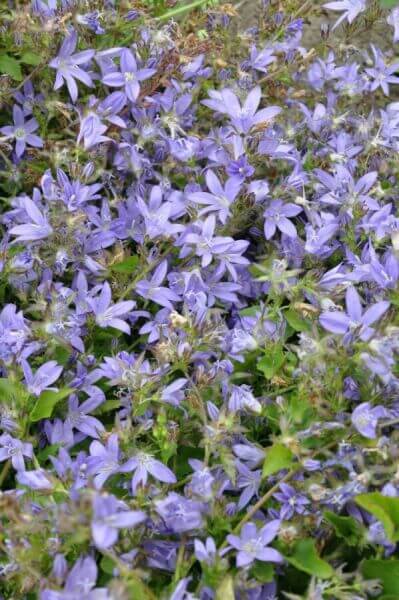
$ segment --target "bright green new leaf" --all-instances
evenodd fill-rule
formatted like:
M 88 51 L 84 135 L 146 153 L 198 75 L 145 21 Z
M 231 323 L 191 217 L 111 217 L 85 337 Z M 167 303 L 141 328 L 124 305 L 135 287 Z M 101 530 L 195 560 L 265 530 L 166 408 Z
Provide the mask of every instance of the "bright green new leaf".
M 365 560 L 362 564 L 362 573 L 365 579 L 377 579 L 381 581 L 384 594 L 391 595 L 395 598 L 399 598 L 399 560 L 379 560 Z
M 311 329 L 311 325 L 309 321 L 305 319 L 297 312 L 291 309 L 290 309 L 286 311 L 285 310 L 284 315 L 288 323 L 295 331 L 302 332 L 308 331 Z
M 391 8 L 395 7 L 399 5 L 399 0 L 380 0 L 380 6 L 383 8 Z
M 6 54 L 0 54 L 0 73 L 9 75 L 11 77 L 15 80 L 20 81 L 23 79 L 21 68 L 19 62 L 15 58 L 10 56 Z
M 269 476 L 283 469 L 291 468 L 294 456 L 290 449 L 281 443 L 276 443 L 266 451 L 266 457 L 264 461 L 262 475 L 264 478 Z
M 28 51 L 28 52 L 23 53 L 20 59 L 21 63 L 29 65 L 36 66 L 41 62 L 42 58 L 38 55 L 32 52 Z
M 372 514 L 383 524 L 388 539 L 393 542 L 399 541 L 399 498 L 385 496 L 377 492 L 371 492 L 373 493 L 363 494 L 356 497 L 355 500 L 358 505 Z
M 13 401 L 17 402 L 27 398 L 29 394 L 23 384 L 17 381 L 12 380 L 7 378 L 0 378 L 0 403 L 9 403 Z
M 290 556 L 286 556 L 287 561 L 299 570 L 303 571 L 310 575 L 323 579 L 331 578 L 334 574 L 334 570 L 329 563 L 319 557 L 316 549 L 314 540 L 310 539 L 304 539 L 297 542 L 294 548 L 294 553 Z
M 30 416 L 30 420 L 34 422 L 42 419 L 51 417 L 54 408 L 59 401 L 69 396 L 73 391 L 74 389 L 64 388 L 58 391 L 45 391 L 40 394 Z
M 133 255 L 127 258 L 123 261 L 116 263 L 110 267 L 112 271 L 113 271 L 117 273 L 132 273 L 136 268 L 138 264 L 139 260 L 138 256 Z

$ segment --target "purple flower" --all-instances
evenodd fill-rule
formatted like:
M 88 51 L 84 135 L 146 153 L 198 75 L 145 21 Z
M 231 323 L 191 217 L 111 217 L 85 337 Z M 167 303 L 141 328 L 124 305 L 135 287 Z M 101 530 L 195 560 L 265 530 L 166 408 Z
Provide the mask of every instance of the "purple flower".
M 9 230 L 10 235 L 17 236 L 15 242 L 32 241 L 40 240 L 46 238 L 52 234 L 53 230 L 45 217 L 34 202 L 26 196 L 21 199 L 21 208 L 23 208 L 26 214 L 26 219 L 28 223 L 17 225 L 13 227 Z
M 202 514 L 204 510 L 204 505 L 200 502 L 189 500 L 174 492 L 170 492 L 165 499 L 155 501 L 156 510 L 165 523 L 166 527 L 175 533 L 181 533 L 195 529 L 199 529 L 202 525 L 203 521 Z
M 59 378 L 63 370 L 62 366 L 58 365 L 56 361 L 49 361 L 40 366 L 34 375 L 29 364 L 23 359 L 21 363 L 23 369 L 26 385 L 29 392 L 37 397 L 45 390 L 56 390 L 56 388 L 49 387 Z
M 242 510 L 249 503 L 254 496 L 258 496 L 259 487 L 261 483 L 261 470 L 252 471 L 244 464 L 239 461 L 236 461 L 236 466 L 238 474 L 237 481 L 237 487 L 242 490 L 240 497 L 237 504 L 237 509 Z
M 0 462 L 7 460 L 11 460 L 12 465 L 16 471 L 25 470 L 24 455 L 31 460 L 33 456 L 33 449 L 32 444 L 23 442 L 10 436 L 9 434 L 2 434 L 0 437 Z
M 323 5 L 323 7 L 333 11 L 338 11 L 343 13 L 336 22 L 333 27 L 333 30 L 337 28 L 342 21 L 347 20 L 350 25 L 360 13 L 366 11 L 366 0 L 336 0 L 338 1 L 329 2 Z
M 68 411 L 65 423 L 66 426 L 77 430 L 85 435 L 94 438 L 98 438 L 100 433 L 104 432 L 104 426 L 98 419 L 88 414 L 90 412 L 96 409 L 103 401 L 103 396 L 91 396 L 80 405 L 77 395 L 73 394 L 69 397 L 68 406 Z
M 135 290 L 139 295 L 169 309 L 173 310 L 173 302 L 177 302 L 180 301 L 180 297 L 174 292 L 168 288 L 160 285 L 165 279 L 168 269 L 168 265 L 166 259 L 158 265 L 153 274 L 150 281 L 144 280 L 139 281 L 136 285 Z
M 56 58 L 50 61 L 49 66 L 57 71 L 56 78 L 54 86 L 54 90 L 58 90 L 66 83 L 69 93 L 73 102 L 76 102 L 78 95 L 78 90 L 75 78 L 89 87 L 93 85 L 90 75 L 78 66 L 87 63 L 94 57 L 95 50 L 86 50 L 73 54 L 77 44 L 77 32 L 72 29 L 63 42 Z
M 372 407 L 368 401 L 357 406 L 354 410 L 351 417 L 352 424 L 360 434 L 367 438 L 372 439 L 377 438 L 376 429 L 380 418 L 389 416 L 387 410 L 381 406 Z
M 95 588 L 98 571 L 96 563 L 92 557 L 86 556 L 78 559 L 69 573 L 67 577 L 63 591 L 55 591 L 48 589 L 41 591 L 41 600 L 74 600 L 78 598 L 81 600 L 111 600 L 110 596 L 105 588 Z
M 370 90 L 374 91 L 380 87 L 383 91 L 385 95 L 389 96 L 389 84 L 399 84 L 399 76 L 392 75 L 399 70 L 399 62 L 389 66 L 385 64 L 382 52 L 373 45 L 371 45 L 374 58 L 374 67 L 366 69 L 366 73 L 375 80 L 371 82 Z
M 16 478 L 19 483 L 28 487 L 34 490 L 50 490 L 54 487 L 47 475 L 47 472 L 43 469 L 38 469 L 29 471 L 25 470 L 21 470 L 17 471 Z
M 132 53 L 129 49 L 124 48 L 121 52 L 120 59 L 120 72 L 118 71 L 108 73 L 103 77 L 102 82 L 111 87 L 123 87 L 127 98 L 132 102 L 136 101 L 140 92 L 140 82 L 146 80 L 156 73 L 156 69 L 150 68 L 138 69 L 136 60 Z
M 293 217 L 298 215 L 302 210 L 302 208 L 292 203 L 285 203 L 281 200 L 273 200 L 265 211 L 264 214 L 265 219 L 264 226 L 264 232 L 267 240 L 271 239 L 275 234 L 277 229 L 292 239 L 297 237 L 297 232 L 295 227 L 289 219 L 288 217 Z
M 344 342 L 347 342 L 355 336 L 359 336 L 362 341 L 367 341 L 371 338 L 375 330 L 370 325 L 379 320 L 388 309 L 391 304 L 387 301 L 380 301 L 373 305 L 363 312 L 359 295 L 354 287 L 348 287 L 346 294 L 346 313 L 341 311 L 328 311 L 321 314 L 319 319 L 321 324 L 326 330 L 339 335 L 344 335 Z
M 221 223 L 226 223 L 227 219 L 230 215 L 230 206 L 235 200 L 240 191 L 242 183 L 242 179 L 234 177 L 229 178 L 223 186 L 215 173 L 209 169 L 205 177 L 207 186 L 210 192 L 196 192 L 189 194 L 188 198 L 191 202 L 207 206 L 198 213 L 201 215 L 211 212 L 216 212 Z
M 285 483 L 280 483 L 280 489 L 281 491 L 274 494 L 273 497 L 277 499 L 281 503 L 280 510 L 280 518 L 283 520 L 288 520 L 292 518 L 294 514 L 305 514 L 306 510 L 306 505 L 308 505 L 310 501 L 303 495 L 298 493 L 293 487 Z
M 282 562 L 284 557 L 276 550 L 267 546 L 276 536 L 280 527 L 280 520 L 272 520 L 259 530 L 254 523 L 246 523 L 242 528 L 240 536 L 229 534 L 226 539 L 232 547 L 238 550 L 236 558 L 237 567 L 245 567 L 251 564 L 255 559 L 260 561 L 269 562 Z
M 207 565 L 211 566 L 215 561 L 217 551 L 214 539 L 212 537 L 208 537 L 204 544 L 201 540 L 197 539 L 194 540 L 194 550 L 196 558 L 201 562 L 205 562 Z
M 249 410 L 256 414 L 261 414 L 262 407 L 258 400 L 254 396 L 251 389 L 248 385 L 233 385 L 228 403 L 228 407 L 230 411 L 235 412 L 245 409 Z
M 108 439 L 105 446 L 95 439 L 90 445 L 90 456 L 88 459 L 88 475 L 94 475 L 94 484 L 98 490 L 102 487 L 109 477 L 120 472 L 119 455 L 119 443 L 117 434 L 112 434 Z
M 176 478 L 173 472 L 161 462 L 155 459 L 149 454 L 143 452 L 139 452 L 133 457 L 128 460 L 121 468 L 121 472 L 134 472 L 132 479 L 132 491 L 133 495 L 136 495 L 138 487 L 147 485 L 148 474 L 152 475 L 156 480 L 171 484 L 176 483 Z
M 21 157 L 24 153 L 27 145 L 39 148 L 43 147 L 43 140 L 38 136 L 33 134 L 34 131 L 38 129 L 39 125 L 35 118 L 33 118 L 25 122 L 24 114 L 22 110 L 18 105 L 13 105 L 13 114 L 14 126 L 5 126 L 0 128 L 0 132 L 7 136 L 16 140 L 16 144 L 15 148 L 17 157 Z
M 390 12 L 387 18 L 387 23 L 390 25 L 394 28 L 393 41 L 395 43 L 399 41 L 399 7 L 395 7 Z
M 91 526 L 92 534 L 94 542 L 98 548 L 105 549 L 114 545 L 118 538 L 118 530 L 124 528 L 131 528 L 138 524 L 143 522 L 146 518 L 146 514 L 142 511 L 130 511 L 124 502 L 116 499 L 115 496 L 109 495 L 101 496 L 99 495 L 94 498 L 93 505 L 93 518 Z
M 127 313 L 133 309 L 135 305 L 135 301 L 125 301 L 112 305 L 111 306 L 112 297 L 111 288 L 108 282 L 104 282 L 100 293 L 97 298 L 88 298 L 87 300 L 96 317 L 96 323 L 102 328 L 112 327 L 121 331 L 127 334 L 130 334 L 130 327 L 121 317 L 126 317 Z

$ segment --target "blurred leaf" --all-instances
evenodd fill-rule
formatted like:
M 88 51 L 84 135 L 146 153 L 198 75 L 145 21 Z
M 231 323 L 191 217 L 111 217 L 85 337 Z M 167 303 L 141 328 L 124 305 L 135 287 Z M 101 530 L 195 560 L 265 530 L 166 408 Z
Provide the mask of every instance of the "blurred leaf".
M 286 311 L 285 310 L 284 315 L 289 325 L 296 331 L 301 332 L 308 331 L 311 329 L 311 325 L 309 321 L 301 316 L 298 312 L 293 310 L 294 309 L 290 309 Z
M 42 419 L 51 417 L 53 411 L 56 404 L 61 400 L 65 398 L 70 395 L 73 391 L 73 389 L 68 388 L 64 388 L 58 391 L 45 391 L 41 393 L 31 413 L 30 417 L 31 423 Z
M 266 450 L 266 457 L 264 461 L 262 475 L 264 478 L 269 476 L 283 469 L 290 468 L 292 465 L 293 458 L 294 456 L 290 449 L 281 443 L 275 443 L 270 449 Z
M 251 570 L 251 575 L 256 578 L 259 582 L 264 583 L 268 583 L 272 581 L 274 576 L 274 569 L 273 564 L 260 561 L 255 561 L 255 563 Z
M 391 595 L 395 598 L 399 598 L 399 560 L 365 560 L 362 564 L 361 568 L 363 576 L 367 579 L 376 579 L 380 580 L 383 586 L 383 592 L 386 594 Z
M 33 52 L 29 51 L 25 52 L 25 54 L 24 52 L 20 58 L 20 62 L 24 64 L 35 66 L 36 66 L 41 63 L 42 58 L 38 55 Z
M 233 579 L 231 575 L 226 575 L 216 590 L 215 600 L 235 600 L 234 583 Z
M 377 492 L 371 492 L 373 493 L 363 494 L 356 497 L 355 500 L 358 505 L 369 512 L 379 520 L 383 525 L 388 539 L 393 542 L 399 541 L 399 498 L 385 496 Z
M 295 545 L 292 556 L 285 556 L 288 562 L 298 569 L 318 578 L 325 579 L 331 578 L 334 574 L 334 570 L 329 563 L 319 557 L 316 549 L 314 540 L 310 539 L 304 539 L 299 541 Z
M 111 270 L 117 273 L 132 273 L 136 268 L 139 262 L 139 257 L 134 255 L 127 258 L 123 261 L 114 264 L 110 266 Z
M 380 0 L 380 6 L 383 8 L 392 8 L 399 5 L 399 0 Z
M 267 379 L 271 379 L 275 375 L 276 375 L 283 363 L 284 363 L 285 357 L 283 350 L 280 345 L 275 346 L 267 349 L 265 355 L 258 361 L 257 365 L 257 369 L 261 371 Z
M 6 378 L 0 378 L 0 403 L 9 402 L 9 403 L 15 400 L 19 400 L 30 396 L 25 387 L 22 383 Z
M 14 80 L 21 81 L 23 77 L 20 65 L 18 61 L 14 58 L 6 54 L 0 54 L 0 73 L 10 75 Z
M 343 538 L 348 545 L 353 546 L 357 546 L 362 535 L 362 530 L 358 522 L 352 517 L 338 515 L 330 511 L 325 511 L 324 516 L 327 522 L 329 522 L 334 528 L 335 532 L 338 537 Z

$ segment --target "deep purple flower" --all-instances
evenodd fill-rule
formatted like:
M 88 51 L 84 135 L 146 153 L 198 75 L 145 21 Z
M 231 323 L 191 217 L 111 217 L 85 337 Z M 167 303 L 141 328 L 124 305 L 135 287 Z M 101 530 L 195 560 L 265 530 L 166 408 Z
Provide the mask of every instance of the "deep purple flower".
M 268 547 L 268 543 L 272 541 L 276 536 L 280 527 L 280 520 L 272 520 L 259 530 L 254 523 L 245 523 L 242 528 L 240 536 L 230 534 L 226 537 L 229 544 L 238 551 L 236 558 L 237 567 L 245 567 L 251 564 L 255 559 L 260 561 L 271 562 L 282 562 L 284 557 L 275 549 Z
M 103 83 L 111 87 L 124 87 L 124 91 L 128 99 L 132 102 L 136 101 L 140 92 L 140 82 L 146 80 L 156 73 L 156 69 L 148 68 L 139 69 L 135 58 L 132 52 L 128 49 L 124 48 L 121 52 L 120 59 L 120 71 L 111 72 L 105 75 L 102 80 Z
M 142 511 L 130 511 L 124 502 L 116 499 L 115 496 L 109 495 L 102 496 L 98 495 L 94 498 L 93 505 L 93 517 L 91 527 L 94 542 L 98 548 L 103 549 L 109 548 L 117 542 L 119 529 L 127 528 L 131 528 L 145 520 L 147 515 Z
M 0 462 L 7 460 L 11 460 L 12 465 L 16 471 L 25 470 L 24 456 L 32 460 L 33 452 L 33 448 L 31 443 L 22 442 L 18 439 L 12 437 L 8 434 L 2 434 L 0 437 Z
M 76 102 L 78 95 L 78 90 L 75 78 L 89 87 L 92 87 L 93 83 L 89 74 L 79 66 L 89 62 L 95 54 L 95 50 L 86 50 L 73 54 L 77 44 L 77 33 L 73 28 L 64 40 L 58 53 L 57 57 L 50 61 L 49 66 L 57 71 L 54 89 L 57 90 L 63 86 L 65 81 L 70 95 L 73 102 Z
M 18 157 L 21 157 L 24 153 L 27 145 L 39 148 L 43 147 L 43 140 L 38 136 L 32 133 L 37 130 L 39 126 L 35 118 L 32 118 L 25 122 L 24 114 L 22 110 L 18 105 L 13 105 L 13 114 L 14 126 L 5 126 L 0 128 L 0 132 L 9 138 L 14 138 L 16 142 L 15 150 Z

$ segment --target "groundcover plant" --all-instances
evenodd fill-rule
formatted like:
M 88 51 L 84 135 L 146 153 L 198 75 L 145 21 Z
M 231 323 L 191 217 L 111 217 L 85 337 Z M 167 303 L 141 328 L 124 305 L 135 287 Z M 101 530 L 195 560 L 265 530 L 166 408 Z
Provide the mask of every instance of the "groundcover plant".
M 246 30 L 241 19 L 245 8 L 215 1 L 12 0 L 1 3 L 0 100 L 1 279 L 0 283 L 0 596 L 6 600 L 148 600 L 399 599 L 399 311 L 399 100 L 399 6 L 390 0 L 262 1 L 256 9 L 257 24 Z

